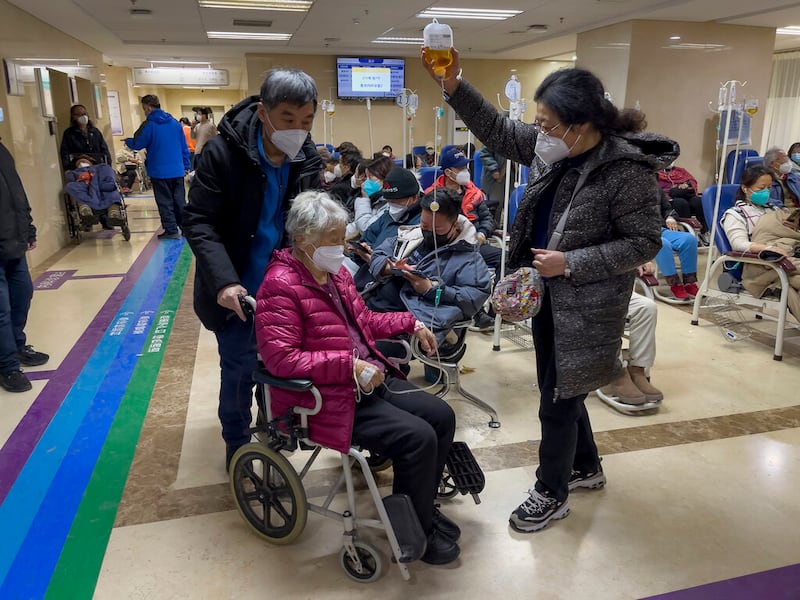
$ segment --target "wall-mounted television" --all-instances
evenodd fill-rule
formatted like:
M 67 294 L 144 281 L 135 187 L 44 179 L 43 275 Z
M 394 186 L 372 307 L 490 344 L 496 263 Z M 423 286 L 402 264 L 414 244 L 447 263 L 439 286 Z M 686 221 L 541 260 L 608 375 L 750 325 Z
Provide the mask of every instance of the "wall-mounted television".
M 385 58 L 357 58 L 337 57 L 337 95 L 340 100 L 369 98 L 375 100 L 383 99 L 394 100 L 405 87 L 404 77 L 405 65 L 405 59 Z

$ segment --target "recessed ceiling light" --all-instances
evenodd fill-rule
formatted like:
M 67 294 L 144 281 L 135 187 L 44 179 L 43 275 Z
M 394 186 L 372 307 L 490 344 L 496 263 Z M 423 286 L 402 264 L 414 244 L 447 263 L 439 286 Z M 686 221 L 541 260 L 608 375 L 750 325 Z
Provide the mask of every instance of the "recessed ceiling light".
M 372 43 L 393 44 L 400 44 L 419 45 L 421 46 L 424 42 L 423 38 L 405 37 L 379 37 L 372 41 Z
M 517 10 L 503 10 L 456 8 L 439 8 L 433 7 L 420 12 L 416 16 L 420 18 L 427 18 L 462 19 L 493 20 L 506 20 L 524 12 Z
M 151 59 L 144 61 L 153 64 L 168 64 L 191 65 L 206 65 L 210 66 L 211 63 L 208 61 L 194 61 L 172 60 L 159 60 Z
M 234 9 L 257 10 L 287 11 L 292 12 L 304 12 L 308 11 L 313 3 L 313 0 L 198 0 L 199 6 L 205 8 Z
M 209 39 L 234 39 L 253 40 L 276 41 L 286 41 L 291 39 L 292 34 L 255 32 L 242 32 L 220 31 L 206 33 Z
M 681 36 L 674 35 L 676 36 L 670 36 L 669 40 L 680 40 L 681 38 Z
M 572 61 L 576 61 L 577 59 L 577 55 L 573 55 L 571 59 Z
M 800 35 L 800 26 L 789 26 L 785 27 L 776 29 L 776 33 L 780 35 Z

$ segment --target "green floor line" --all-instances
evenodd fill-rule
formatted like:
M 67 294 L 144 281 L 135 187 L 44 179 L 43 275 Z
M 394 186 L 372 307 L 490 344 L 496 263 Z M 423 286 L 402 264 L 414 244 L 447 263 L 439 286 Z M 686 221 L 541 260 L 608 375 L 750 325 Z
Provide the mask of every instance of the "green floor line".
M 144 345 L 143 353 L 134 370 L 80 505 L 45 595 L 47 600 L 71 600 L 91 598 L 95 589 L 113 525 L 157 377 L 162 363 L 164 352 L 192 260 L 192 254 L 187 245 L 182 252 Z

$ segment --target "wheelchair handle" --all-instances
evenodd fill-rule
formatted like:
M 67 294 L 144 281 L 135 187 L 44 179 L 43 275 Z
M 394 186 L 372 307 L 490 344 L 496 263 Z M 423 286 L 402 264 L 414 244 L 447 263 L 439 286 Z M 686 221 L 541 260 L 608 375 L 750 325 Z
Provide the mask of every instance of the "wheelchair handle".
M 239 294 L 238 299 L 243 311 L 247 314 L 254 314 L 256 307 L 256 300 L 252 296 L 243 294 Z

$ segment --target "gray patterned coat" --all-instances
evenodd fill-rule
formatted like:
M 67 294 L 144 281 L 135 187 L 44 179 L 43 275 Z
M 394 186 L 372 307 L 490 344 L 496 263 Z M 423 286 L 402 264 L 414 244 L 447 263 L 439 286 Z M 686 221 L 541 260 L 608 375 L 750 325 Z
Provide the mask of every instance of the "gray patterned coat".
M 557 186 L 548 231 L 548 240 L 574 192 L 574 198 L 558 248 L 564 252 L 571 271 L 571 278 L 557 277 L 547 280 L 548 291 L 551 295 L 554 326 L 557 378 L 555 397 L 570 397 L 589 392 L 608 383 L 622 369 L 618 357 L 636 267 L 653 258 L 661 247 L 660 193 L 654 170 L 676 159 L 680 151 L 676 142 L 654 134 L 624 136 L 606 135 L 579 169 L 567 169 L 564 161 L 555 164 L 527 186 L 513 225 L 507 265 L 512 269 L 531 265 L 534 227 L 534 209 L 543 192 L 550 186 Z M 532 165 L 537 131 L 533 125 L 506 119 L 465 80 L 448 101 L 478 139 L 487 146 L 521 164 Z M 589 172 L 580 190 L 575 191 L 581 171 Z

